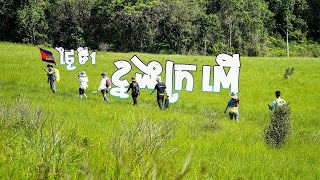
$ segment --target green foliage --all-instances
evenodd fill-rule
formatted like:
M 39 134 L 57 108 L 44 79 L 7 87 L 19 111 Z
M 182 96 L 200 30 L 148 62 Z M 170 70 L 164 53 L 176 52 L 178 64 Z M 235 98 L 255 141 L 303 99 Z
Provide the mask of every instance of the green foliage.
M 271 120 L 271 125 L 264 130 L 266 143 L 272 147 L 279 148 L 283 147 L 289 136 L 291 132 L 291 123 L 290 116 L 291 110 L 288 104 L 284 104 L 284 105 L 276 107 L 270 116 Z
M 295 69 L 293 68 L 287 68 L 285 71 L 284 75 L 284 79 L 288 79 L 294 72 Z
M 54 47 L 58 46 L 62 46 L 65 48 L 76 48 L 80 46 L 85 46 L 87 40 L 88 42 L 89 37 L 87 37 L 92 30 L 91 27 L 92 22 L 91 21 L 91 11 L 93 7 L 94 1 L 88 0 L 57 0 L 50 4 L 49 12 L 48 13 L 50 17 L 48 20 L 50 25 L 49 34 L 50 42 Z
M 16 102 L 13 104 L 1 104 L 0 115 L 1 153 L 3 158 L 0 162 L 3 168 L 6 168 L 6 173 L 1 178 L 17 178 L 24 174 L 23 169 L 29 169 L 31 173 L 27 176 L 39 179 L 58 178 L 67 177 L 71 169 L 80 167 L 80 160 L 87 146 L 85 145 L 80 145 L 81 137 L 74 131 L 67 136 L 63 127 L 64 121 L 58 122 L 54 122 L 54 116 L 50 115 L 41 108 L 37 107 L 34 111 L 29 102 L 22 100 L 20 96 L 18 96 Z
M 239 118 L 240 124 L 229 120 L 228 115 L 222 114 L 229 97 L 230 90 L 223 90 L 219 93 L 201 92 L 202 78 L 201 65 L 215 65 L 214 56 L 159 55 L 134 52 L 130 53 L 97 52 L 97 65 L 86 64 L 82 65 L 76 63 L 77 69 L 69 72 L 63 64 L 57 67 L 64 78 L 57 85 L 57 93 L 53 95 L 50 89 L 41 61 L 38 48 L 31 45 L 25 45 L 1 42 L 0 46 L 1 62 L 0 75 L 0 119 L 2 123 L 0 131 L 0 179 L 35 179 L 46 176 L 50 179 L 106 179 L 115 178 L 117 174 L 116 157 L 112 147 L 120 147 L 119 177 L 130 175 L 129 179 L 143 177 L 147 173 L 147 178 L 170 179 L 182 177 L 191 179 L 319 179 L 320 169 L 316 164 L 320 164 L 320 152 L 318 151 L 320 142 L 320 129 L 317 92 L 319 88 L 320 63 L 319 58 L 281 58 L 241 57 L 240 93 Z M 106 71 L 109 76 L 117 70 L 113 63 L 117 60 L 128 60 L 135 54 L 145 63 L 155 59 L 163 65 L 169 58 L 177 63 L 196 64 L 199 71 L 192 72 L 195 84 L 193 92 L 180 91 L 178 102 L 170 105 L 169 109 L 160 111 L 157 105 L 155 96 L 149 94 L 151 90 L 141 89 L 141 94 L 138 99 L 138 106 L 132 106 L 132 99 L 121 99 L 108 95 L 109 103 L 104 103 L 101 94 L 93 94 L 100 84 L 101 72 Z M 294 126 L 289 139 L 280 151 L 266 146 L 262 129 L 270 124 L 270 116 L 266 105 L 273 99 L 275 89 L 281 90 L 284 99 L 292 101 L 291 121 Z M 89 88 L 85 91 L 89 98 L 80 100 L 78 92 L 77 72 L 86 71 L 89 79 Z M 283 79 L 284 68 L 295 67 L 295 73 L 288 80 Z M 133 66 L 132 71 L 121 78 L 129 80 L 139 70 Z M 30 112 L 28 118 L 24 118 L 17 109 L 23 112 Z M 19 94 L 27 103 L 17 102 L 16 98 Z M 42 120 L 33 117 L 41 110 Z M 55 57 L 59 57 L 58 52 L 50 48 Z M 150 143 L 148 135 L 155 141 Z M 152 172 L 143 170 L 150 167 Z M 11 113 L 3 113 L 6 108 Z M 155 137 L 164 141 L 160 143 Z M 150 144 L 149 148 L 144 143 Z M 154 146 L 156 151 L 151 151 Z M 126 171 L 127 166 L 131 171 Z
M 48 2 L 45 0 L 30 0 L 27 5 L 26 5 L 20 10 L 18 10 L 17 15 L 17 20 L 19 24 L 19 33 L 22 38 L 22 42 L 34 44 L 36 45 L 45 43 L 47 41 L 47 37 L 48 23 L 46 18 L 45 11 L 47 10 Z
M 171 122 L 158 123 L 145 120 L 141 120 L 136 122 L 131 126 L 125 124 L 121 125 L 121 130 L 113 133 L 108 151 L 111 153 L 114 160 L 114 173 L 113 177 L 116 179 L 130 178 L 149 179 L 152 177 L 158 177 L 157 172 L 166 173 L 166 161 L 173 156 L 177 149 L 173 147 L 166 149 L 163 147 L 166 146 L 166 141 L 173 136 L 174 124 Z
M 54 47 L 61 46 L 71 49 L 80 46 L 87 46 L 93 49 L 105 49 L 113 51 L 129 52 L 133 51 L 154 53 L 179 54 L 192 54 L 211 55 L 221 53 L 240 53 L 247 56 L 268 56 L 271 47 L 271 55 L 281 55 L 280 51 L 275 53 L 274 47 L 269 42 L 269 38 L 285 38 L 287 34 L 290 41 L 290 47 L 292 42 L 302 43 L 301 47 L 311 41 L 319 41 L 317 21 L 320 17 L 316 9 L 319 5 L 318 1 L 294 0 L 287 1 L 245 0 L 228 0 L 224 1 L 216 0 L 203 0 L 199 1 L 193 0 L 136 0 L 132 1 L 122 0 L 43 0 L 37 1 L 33 0 L 13 1 L 0 0 L 0 40 L 14 41 L 35 44 L 50 44 Z M 297 52 L 290 53 L 295 56 Z

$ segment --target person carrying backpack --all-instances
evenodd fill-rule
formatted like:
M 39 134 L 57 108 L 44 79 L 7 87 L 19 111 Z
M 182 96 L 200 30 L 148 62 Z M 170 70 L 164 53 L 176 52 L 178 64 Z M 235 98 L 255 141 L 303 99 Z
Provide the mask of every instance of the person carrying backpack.
M 138 82 L 137 83 L 135 77 L 133 77 L 131 78 L 132 82 L 129 87 L 127 91 L 127 94 L 131 88 L 131 93 L 133 100 L 133 105 L 137 105 L 137 98 L 140 94 L 140 88 Z
M 166 86 L 165 83 L 161 82 L 161 78 L 159 75 L 156 80 L 157 82 L 157 84 L 156 84 L 154 89 L 153 90 L 150 94 L 151 95 L 156 89 L 157 91 L 157 102 L 160 109 L 161 111 L 163 107 L 163 104 L 164 98 Z
M 268 104 L 269 110 L 273 110 L 275 108 L 279 106 L 281 106 L 287 103 L 286 102 L 286 101 L 280 98 L 281 93 L 279 92 L 281 91 L 277 91 L 275 92 L 276 100 L 275 99 L 272 103 L 272 105 Z
M 101 91 L 103 97 L 105 102 L 109 102 L 108 101 L 106 94 L 107 92 L 108 94 L 108 88 L 112 87 L 111 86 L 111 84 L 109 78 L 107 76 L 106 72 L 104 72 L 100 75 L 103 77 L 101 81 L 100 80 L 100 85 L 97 91 Z
M 229 115 L 231 121 L 233 118 L 237 121 L 235 122 L 239 122 L 238 119 L 239 115 L 238 108 L 239 103 L 239 99 L 236 93 L 237 92 L 234 92 L 230 93 L 230 95 L 231 99 L 229 100 L 224 112 L 225 114 L 228 109 L 229 111 Z
M 50 83 L 50 87 L 53 93 L 57 92 L 56 91 L 56 79 L 55 72 L 52 65 L 50 64 L 47 65 L 48 70 L 44 69 L 47 73 L 48 79 L 48 83 Z

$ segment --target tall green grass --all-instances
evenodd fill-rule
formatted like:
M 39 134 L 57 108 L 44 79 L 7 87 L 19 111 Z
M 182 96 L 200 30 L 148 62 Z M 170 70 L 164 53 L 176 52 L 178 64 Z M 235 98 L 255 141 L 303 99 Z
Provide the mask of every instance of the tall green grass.
M 57 94 L 52 94 L 43 68 L 46 64 L 41 63 L 39 49 L 35 46 L 7 43 L 0 43 L 1 64 L 0 83 L 1 118 L 0 159 L 0 179 L 69 178 L 79 179 L 90 178 L 149 179 L 153 178 L 170 179 L 182 177 L 188 179 L 298 179 L 320 179 L 320 172 L 320 145 L 320 115 L 318 102 L 320 82 L 320 59 L 310 58 L 255 58 L 241 57 L 239 123 L 228 120 L 228 115 L 223 112 L 229 97 L 229 90 L 223 90 L 219 93 L 201 92 L 201 65 L 215 65 L 214 57 L 204 56 L 160 55 L 137 53 L 123 53 L 97 52 L 97 65 L 86 64 L 82 66 L 78 65 L 76 71 L 67 71 L 65 66 L 57 66 L 61 75 L 61 81 L 57 85 Z M 155 95 L 149 95 L 150 90 L 142 90 L 136 107 L 132 106 L 132 99 L 120 99 L 109 95 L 110 103 L 104 103 L 101 94 L 91 94 L 99 85 L 101 72 L 106 71 L 110 78 L 116 68 L 112 63 L 117 60 L 128 60 L 135 54 L 145 63 L 155 59 L 164 65 L 166 60 L 173 60 L 177 63 L 198 64 L 198 71 L 194 73 L 195 87 L 193 92 L 179 92 L 179 102 L 171 105 L 169 109 L 161 111 L 157 107 Z M 273 149 L 265 144 L 263 129 L 271 123 L 267 104 L 273 102 L 275 90 L 281 90 L 283 99 L 290 103 L 292 114 L 291 119 L 293 127 L 290 137 L 282 149 Z M 80 100 L 78 96 L 77 72 L 86 71 L 89 79 L 88 99 Z M 296 71 L 286 80 L 282 77 L 287 67 L 293 67 Z M 134 66 L 131 73 L 125 77 L 129 79 L 137 70 Z M 49 49 L 58 57 L 56 50 Z M 24 115 L 26 120 L 21 122 Z

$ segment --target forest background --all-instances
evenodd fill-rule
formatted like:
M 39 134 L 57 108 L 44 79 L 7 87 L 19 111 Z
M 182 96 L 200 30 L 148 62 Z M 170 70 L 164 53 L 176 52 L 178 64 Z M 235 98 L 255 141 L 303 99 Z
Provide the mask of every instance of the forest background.
M 320 22 L 320 4 L 320 0 L 172 0 L 57 0 L 0 0 L 0 41 L 4 41 L 42 45 L 53 47 L 76 48 L 80 46 L 86 46 L 94 50 L 124 52 L 137 52 L 171 54 L 216 55 L 222 53 L 239 53 L 243 56 L 293 56 L 320 57 Z

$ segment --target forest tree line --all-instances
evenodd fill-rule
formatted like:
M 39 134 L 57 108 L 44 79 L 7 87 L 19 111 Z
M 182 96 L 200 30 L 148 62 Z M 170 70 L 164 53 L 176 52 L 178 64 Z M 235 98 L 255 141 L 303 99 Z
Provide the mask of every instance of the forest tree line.
M 60 46 L 71 49 L 81 46 L 86 46 L 92 49 L 106 50 L 124 52 L 173 53 L 210 55 L 220 53 L 239 53 L 250 56 L 266 56 L 271 49 L 286 49 L 286 41 L 303 51 L 307 50 L 314 56 L 320 56 L 320 49 L 318 45 L 320 41 L 320 0 L 314 0 L 0 0 L 0 41 L 27 43 L 38 45 L 49 45 L 53 47 Z

